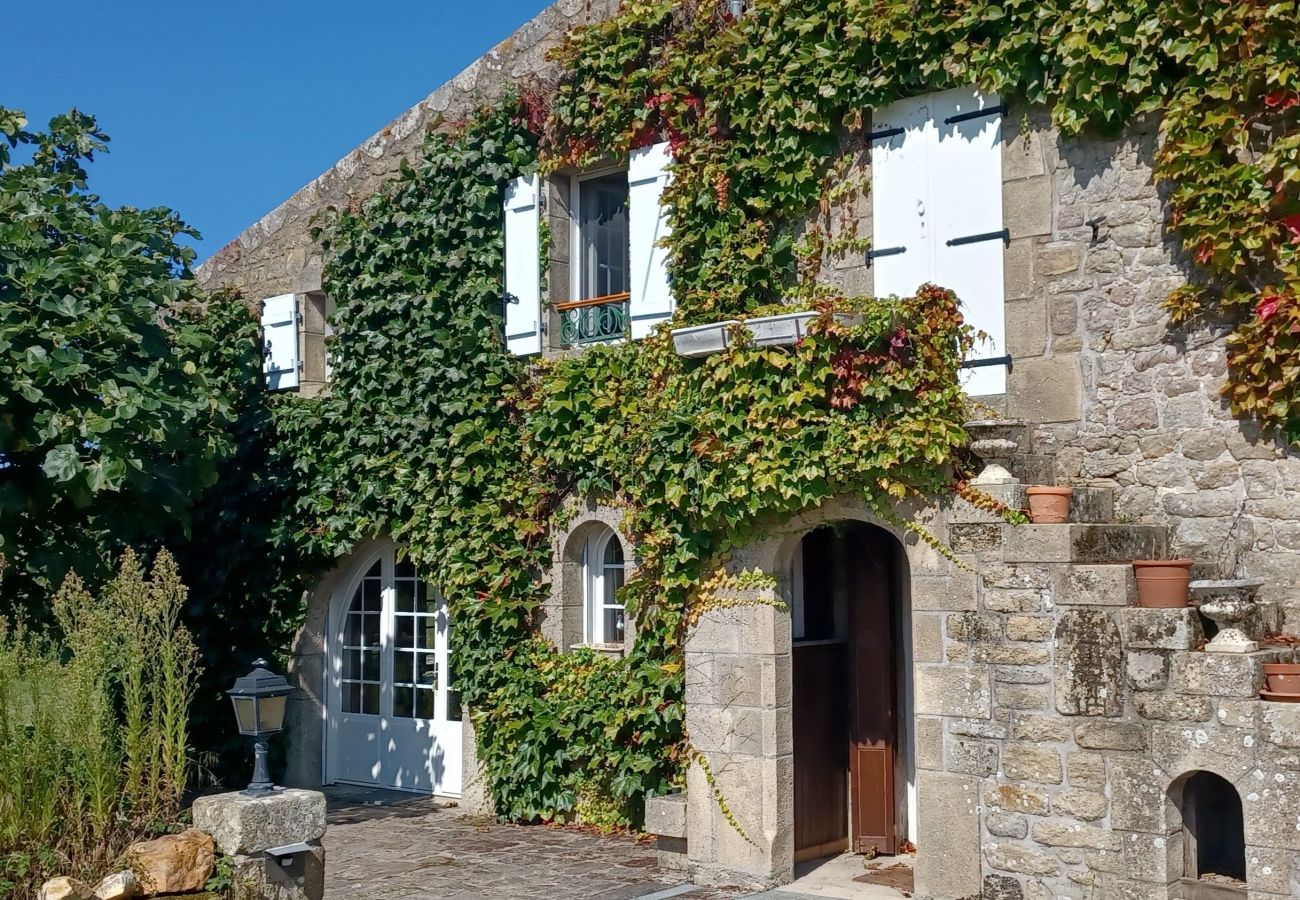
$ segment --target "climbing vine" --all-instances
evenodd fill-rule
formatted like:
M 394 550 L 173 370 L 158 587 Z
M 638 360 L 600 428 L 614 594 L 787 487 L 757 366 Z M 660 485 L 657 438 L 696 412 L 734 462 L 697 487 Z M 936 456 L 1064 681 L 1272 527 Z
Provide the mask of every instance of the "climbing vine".
M 826 212 L 865 188 L 846 175 L 845 160 L 862 151 L 867 111 L 911 93 L 970 83 L 1048 108 L 1063 131 L 1111 130 L 1158 108 L 1166 117 L 1157 175 L 1170 183 L 1171 224 L 1201 268 L 1195 286 L 1169 297 L 1175 321 L 1213 313 L 1231 321 L 1233 408 L 1295 433 L 1300 416 L 1296 241 L 1295 4 L 1136 1 L 1124 4 L 973 0 L 943 3 L 758 0 L 735 21 L 716 2 L 629 0 L 615 18 L 571 33 L 553 55 L 561 75 L 430 136 L 422 154 L 373 197 L 329 216 L 319 232 L 327 253 L 326 289 L 338 304 L 332 388 L 322 396 L 278 404 L 273 425 L 297 475 L 298 551 L 324 560 L 380 533 L 397 540 L 452 602 L 457 683 L 474 715 L 486 777 L 500 813 L 510 818 L 636 821 L 644 796 L 669 790 L 695 752 L 683 730 L 682 639 L 700 609 L 765 585 L 723 573 L 728 553 L 771 524 L 845 493 L 934 541 L 894 511 L 911 501 L 955 494 L 1014 519 L 966 485 L 958 460 L 968 410 L 956 376 L 973 339 L 952 293 L 927 285 L 908 298 L 848 298 L 817 280 L 825 261 L 866 246 L 856 234 L 829 236 Z M 500 336 L 502 185 L 521 172 L 590 164 L 663 138 L 672 144 L 670 265 L 679 324 L 756 315 L 792 300 L 818 311 L 809 337 L 788 349 L 736 345 L 703 361 L 678 358 L 664 333 L 555 360 L 521 360 L 505 354 Z M 637 640 L 624 659 L 554 647 L 537 635 L 552 533 L 570 497 L 598 497 L 620 506 L 640 564 L 620 595 L 636 618 Z

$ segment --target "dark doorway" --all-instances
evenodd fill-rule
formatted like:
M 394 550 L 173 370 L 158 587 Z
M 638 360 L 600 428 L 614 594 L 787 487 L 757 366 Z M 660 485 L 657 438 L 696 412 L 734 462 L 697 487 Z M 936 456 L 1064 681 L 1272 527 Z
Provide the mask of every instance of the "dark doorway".
M 905 792 L 906 774 L 900 775 L 899 699 L 902 634 L 899 598 L 903 595 L 906 564 L 898 541 L 885 530 L 860 523 L 847 523 L 815 529 L 803 538 L 792 563 L 794 802 L 796 863 L 847 850 L 892 854 L 897 851 L 902 820 L 899 799 Z
M 1240 798 L 1232 784 L 1217 774 L 1205 771 L 1197 771 L 1188 776 L 1182 786 L 1180 806 L 1184 825 L 1184 881 L 1212 882 L 1219 891 L 1229 887 L 1244 892 L 1246 881 L 1246 869 L 1243 813 Z

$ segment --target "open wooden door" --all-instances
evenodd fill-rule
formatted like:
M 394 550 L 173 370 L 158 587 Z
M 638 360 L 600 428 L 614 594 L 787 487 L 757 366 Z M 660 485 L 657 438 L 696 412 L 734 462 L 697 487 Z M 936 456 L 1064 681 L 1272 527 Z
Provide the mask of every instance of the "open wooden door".
M 795 862 L 814 859 L 843 851 L 849 847 L 849 783 L 847 759 L 849 732 L 848 647 L 843 620 L 836 626 L 834 533 L 824 528 L 804 537 L 799 558 L 797 612 L 793 637 L 793 701 Z
M 897 849 L 895 791 L 895 757 L 898 737 L 896 706 L 898 696 L 893 593 L 895 583 L 893 539 L 881 532 L 854 529 L 845 539 L 852 546 L 845 559 L 849 571 L 852 668 L 850 744 L 851 826 L 853 851 L 860 853 L 894 854 Z

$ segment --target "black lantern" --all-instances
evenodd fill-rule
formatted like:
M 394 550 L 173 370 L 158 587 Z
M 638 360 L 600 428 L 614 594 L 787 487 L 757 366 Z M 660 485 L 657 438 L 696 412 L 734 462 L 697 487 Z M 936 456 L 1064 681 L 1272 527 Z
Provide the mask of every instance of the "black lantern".
M 252 780 L 243 793 L 254 796 L 275 793 L 276 789 L 270 779 L 267 762 L 268 737 L 282 730 L 286 706 L 286 699 L 292 689 L 287 679 L 268 670 L 266 660 L 259 659 L 254 662 L 254 669 L 246 675 L 238 678 L 228 692 L 233 704 L 240 733 L 254 738 L 255 762 Z

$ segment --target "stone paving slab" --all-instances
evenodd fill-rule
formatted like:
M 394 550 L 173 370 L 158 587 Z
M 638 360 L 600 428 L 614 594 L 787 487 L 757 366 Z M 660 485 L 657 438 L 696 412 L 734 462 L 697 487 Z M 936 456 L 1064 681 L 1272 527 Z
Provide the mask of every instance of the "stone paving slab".
M 634 900 L 682 886 L 688 889 L 671 900 L 733 900 L 745 892 L 724 888 L 698 888 L 683 884 L 682 874 L 658 869 L 653 845 L 627 836 L 603 836 L 573 828 L 510 825 L 463 813 L 452 802 L 387 791 L 338 787 L 328 789 L 328 829 L 323 840 L 326 851 L 325 900 L 470 900 L 489 897 L 502 900 Z

